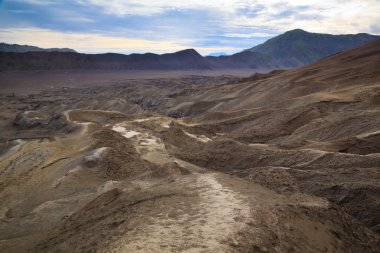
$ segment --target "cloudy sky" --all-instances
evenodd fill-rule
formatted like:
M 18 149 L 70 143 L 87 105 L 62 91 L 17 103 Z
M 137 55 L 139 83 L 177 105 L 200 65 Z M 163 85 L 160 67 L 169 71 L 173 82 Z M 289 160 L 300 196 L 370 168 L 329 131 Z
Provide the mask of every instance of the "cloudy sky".
M 35 45 L 42 47 L 69 47 L 81 52 L 90 53 L 113 52 L 126 53 L 139 52 L 137 53 L 150 52 L 161 53 L 177 51 L 187 48 L 194 48 L 203 55 L 215 52 L 234 53 L 261 43 L 288 30 L 299 28 L 312 32 L 339 34 L 356 33 L 362 32 L 380 34 L 380 0 L 294 0 L 290 1 L 276 0 L 156 0 L 0 0 L 0 42 Z

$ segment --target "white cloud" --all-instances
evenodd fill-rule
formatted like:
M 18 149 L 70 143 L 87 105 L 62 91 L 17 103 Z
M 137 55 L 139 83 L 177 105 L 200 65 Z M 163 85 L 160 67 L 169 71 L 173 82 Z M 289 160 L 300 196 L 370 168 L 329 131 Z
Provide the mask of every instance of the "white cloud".
M 35 14 L 36 12 L 32 10 L 25 10 L 11 9 L 13 10 L 9 10 L 7 11 L 11 13 L 24 14 Z
M 375 0 L 359 1 L 352 0 L 350 1 L 344 1 L 338 0 L 332 1 L 296 0 L 292 1 L 268 0 L 263 3 L 262 10 L 254 16 L 244 15 L 236 16 L 226 21 L 226 25 L 235 28 L 243 25 L 247 27 L 259 27 L 281 32 L 297 28 L 301 28 L 312 32 L 331 33 L 335 34 L 346 33 L 371 32 L 371 26 L 379 16 L 380 10 L 380 2 Z M 288 11 L 293 15 L 281 16 L 282 11 Z
M 34 27 L 32 28 L 12 28 L 0 30 L 0 39 L 10 43 L 29 44 L 44 47 L 70 47 L 81 52 L 95 53 L 102 52 L 154 52 L 158 53 L 171 52 L 202 45 L 195 48 L 201 53 L 220 52 L 233 53 L 263 42 L 266 37 L 271 37 L 288 30 L 299 28 L 312 32 L 340 34 L 364 32 L 375 32 L 380 33 L 379 23 L 380 1 L 376 0 L 294 0 L 290 1 L 280 0 L 174 0 L 170 1 L 164 0 L 74 0 L 75 4 L 71 6 L 72 2 L 66 2 L 72 8 L 65 8 L 65 1 L 51 0 L 11 0 L 32 4 L 49 6 L 43 8 L 48 12 L 53 13 L 58 10 L 57 15 L 52 15 L 51 23 L 41 25 L 36 22 L 37 19 L 23 20 L 1 27 Z M 35 28 L 36 26 L 47 27 L 51 29 L 64 29 L 79 32 L 71 33 Z M 177 12 L 173 15 L 166 15 L 167 10 L 193 10 L 181 16 L 181 12 Z M 97 20 L 98 11 L 120 17 L 116 19 L 101 15 L 102 20 Z M 83 8 L 78 8 L 77 4 L 81 4 L 95 15 L 83 12 Z M 135 15 L 132 19 L 124 18 L 130 15 Z M 121 38 L 122 34 L 126 34 L 127 38 Z M 34 17 L 38 15 L 23 15 Z M 7 10 L 10 12 L 18 10 Z M 137 25 L 144 27 L 140 29 Z
M 61 18 L 62 21 L 66 21 L 82 23 L 95 23 L 95 20 L 89 18 L 77 16 L 78 17 L 72 16 L 68 16 L 64 18 Z
M 130 15 L 149 15 L 158 14 L 163 12 L 167 10 L 176 9 L 194 9 L 207 10 L 207 9 L 219 12 L 220 11 L 227 12 L 233 12 L 235 8 L 241 5 L 244 2 L 240 0 L 213 0 L 209 1 L 199 0 L 173 0 L 169 1 L 165 0 L 110 0 L 106 1 L 100 0 L 75 0 L 79 3 L 86 5 L 91 5 L 96 6 L 102 8 L 106 12 L 110 14 L 114 14 L 119 16 Z
M 221 24 L 228 28 L 251 27 L 264 27 L 273 31 L 281 32 L 296 28 L 300 28 L 314 32 L 337 33 L 346 33 L 369 32 L 379 16 L 380 10 L 380 2 L 376 0 L 332 0 L 328 1 L 322 0 L 294 0 L 290 1 L 278 0 L 213 0 L 209 1 L 199 0 L 174 0 L 170 1 L 164 0 L 110 0 L 106 1 L 100 0 L 75 0 L 79 3 L 98 7 L 108 14 L 112 14 L 120 16 L 131 15 L 152 15 L 159 14 L 171 9 L 190 9 L 208 11 L 217 17 Z M 294 12 L 294 15 L 284 16 L 286 17 L 277 16 L 285 11 Z M 249 10 L 256 10 L 250 14 Z M 241 33 L 232 32 L 237 34 Z
M 31 4 L 40 5 L 49 5 L 57 3 L 57 1 L 53 0 L 13 0 L 11 1 L 18 2 Z
M 16 29 L 0 29 L 0 35 L 1 41 L 7 43 L 26 44 L 37 46 L 44 48 L 61 48 L 66 47 L 74 49 L 80 52 L 91 53 L 99 53 L 112 52 L 127 53 L 138 52 L 143 53 L 147 52 L 164 53 L 173 52 L 191 48 L 191 41 L 187 40 L 183 41 L 157 41 L 137 39 L 117 37 L 108 36 L 99 34 L 73 33 L 67 33 L 36 28 L 18 28 Z M 200 47 L 194 48 L 200 53 L 205 55 L 217 51 L 234 52 L 237 48 L 229 47 Z
M 275 35 L 276 34 L 268 33 L 261 33 L 258 32 L 254 33 L 228 33 L 224 34 L 225 37 L 238 38 L 255 38 L 270 37 L 274 37 Z

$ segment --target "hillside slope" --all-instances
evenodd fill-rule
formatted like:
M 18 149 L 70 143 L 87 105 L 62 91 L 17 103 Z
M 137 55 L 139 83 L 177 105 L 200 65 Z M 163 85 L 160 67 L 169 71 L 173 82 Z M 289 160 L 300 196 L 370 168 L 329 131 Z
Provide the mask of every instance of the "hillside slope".
M 256 52 L 268 55 L 277 61 L 277 63 L 284 67 L 296 67 L 312 63 L 324 57 L 362 45 L 375 40 L 379 40 L 380 36 L 361 33 L 360 34 L 340 35 L 310 33 L 300 29 L 292 30 L 271 39 L 262 44 L 247 50 L 249 51 Z
M 223 158 L 226 154 L 221 147 L 213 147 L 197 152 L 183 151 L 184 156 L 200 165 L 207 164 L 215 169 L 229 171 L 226 167 L 249 172 L 238 172 L 244 175 L 255 175 L 267 178 L 265 170 L 257 171 L 251 167 L 285 167 L 295 180 L 301 182 L 301 187 L 304 191 L 328 198 L 332 201 L 346 208 L 347 212 L 353 215 L 373 229 L 379 232 L 380 214 L 377 208 L 380 202 L 379 168 L 379 164 L 371 159 L 378 159 L 380 150 L 379 139 L 380 127 L 380 51 L 380 40 L 324 59 L 313 64 L 298 69 L 283 71 L 277 71 L 267 74 L 257 74 L 237 84 L 212 87 L 190 96 L 179 96 L 161 104 L 163 109 L 168 103 L 178 105 L 167 109 L 167 114 L 173 116 L 191 116 L 186 123 L 197 128 L 198 134 L 229 136 L 239 142 L 253 146 L 262 152 L 258 161 L 240 153 L 237 159 L 234 154 L 225 163 Z M 313 153 L 317 156 L 305 163 L 297 163 L 297 152 L 301 157 L 300 150 Z M 287 157 L 292 153 L 295 157 L 281 163 L 280 153 Z M 272 185 L 271 180 L 265 178 L 265 184 Z M 327 177 L 331 178 L 326 181 L 319 181 Z M 276 169 L 272 173 L 282 173 Z M 139 99 L 134 93 L 130 96 Z M 220 155 L 220 160 L 214 159 Z M 367 174 L 374 178 L 367 178 Z M 353 179 L 350 175 L 356 175 Z

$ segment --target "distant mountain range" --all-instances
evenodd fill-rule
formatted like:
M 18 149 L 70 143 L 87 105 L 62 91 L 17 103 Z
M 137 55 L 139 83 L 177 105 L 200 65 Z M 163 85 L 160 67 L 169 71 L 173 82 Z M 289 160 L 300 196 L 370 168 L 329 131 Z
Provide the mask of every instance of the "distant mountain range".
M 4 43 L 0 43 L 0 52 L 15 52 L 19 53 L 32 52 L 41 52 L 39 51 L 48 52 L 76 52 L 75 50 L 67 48 L 53 48 L 45 49 L 34 46 L 25 45 L 11 44 Z
M 320 59 L 348 49 L 363 45 L 369 42 L 380 39 L 380 36 L 361 33 L 353 35 L 334 35 L 328 34 L 310 33 L 300 29 L 292 30 L 271 39 L 262 44 L 247 50 L 248 51 L 265 54 L 275 59 L 278 64 L 284 67 L 297 67 L 315 62 Z
M 295 29 L 268 40 L 264 43 L 239 53 L 228 56 L 221 56 L 215 57 L 211 56 L 205 57 L 213 68 L 236 69 L 247 69 L 264 70 L 280 68 L 292 68 L 301 66 L 315 62 L 320 59 L 334 54 L 343 51 L 380 39 L 380 36 L 361 33 L 354 35 L 337 35 L 310 33 L 300 29 Z
M 210 64 L 212 69 L 251 69 L 262 70 L 275 69 L 281 67 L 276 61 L 276 60 L 269 56 L 258 52 L 245 51 L 228 56 L 217 56 L 219 57 L 209 56 L 205 57 L 206 61 Z
M 4 52 L 0 52 L 0 70 L 20 70 L 65 69 L 85 69 L 140 70 L 188 70 L 186 69 L 206 70 L 211 69 L 210 64 L 198 52 L 193 49 L 189 49 L 177 52 L 159 55 L 151 53 L 141 54 L 135 54 L 127 55 L 110 53 L 104 54 L 85 54 L 66 52 L 28 52 L 24 53 Z
M 223 69 L 249 69 L 261 71 L 283 68 L 294 68 L 315 62 L 322 58 L 380 39 L 380 36 L 361 33 L 354 35 L 337 35 L 310 33 L 300 29 L 296 29 L 287 32 L 271 39 L 262 44 L 232 55 L 210 56 L 203 57 L 193 49 L 189 49 L 173 53 L 159 55 L 154 53 L 124 55 L 111 53 L 103 54 L 84 54 L 76 53 L 75 50 L 65 48 L 61 49 L 56 48 L 46 49 L 30 46 L 13 45 L 0 43 L 0 71 L 54 69 L 114 69 L 137 70 L 200 70 Z

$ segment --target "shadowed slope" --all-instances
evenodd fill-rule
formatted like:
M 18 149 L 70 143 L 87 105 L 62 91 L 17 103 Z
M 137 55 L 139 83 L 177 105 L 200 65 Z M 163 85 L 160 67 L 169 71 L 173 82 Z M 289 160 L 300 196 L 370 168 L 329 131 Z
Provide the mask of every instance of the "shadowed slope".
M 247 50 L 249 51 L 257 52 L 268 55 L 277 61 L 277 63 L 285 67 L 296 67 L 312 63 L 324 57 L 358 46 L 363 45 L 369 42 L 380 39 L 380 36 L 361 33 L 357 34 L 341 35 L 310 33 L 300 29 L 294 29 L 271 39 L 264 43 Z

